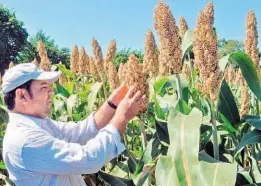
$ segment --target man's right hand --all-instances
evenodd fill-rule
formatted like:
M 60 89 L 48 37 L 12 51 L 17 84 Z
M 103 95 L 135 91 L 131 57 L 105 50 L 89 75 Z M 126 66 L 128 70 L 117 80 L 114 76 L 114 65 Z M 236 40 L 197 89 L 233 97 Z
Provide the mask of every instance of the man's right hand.
M 143 100 L 145 99 L 145 95 L 141 95 L 141 93 L 140 91 L 136 91 L 136 88 L 135 87 L 131 87 L 128 92 L 118 106 L 118 107 L 114 116 L 111 121 L 111 123 L 121 134 L 121 135 L 125 132 L 128 122 L 136 116 L 140 111 L 144 109 L 147 105 L 143 104 Z

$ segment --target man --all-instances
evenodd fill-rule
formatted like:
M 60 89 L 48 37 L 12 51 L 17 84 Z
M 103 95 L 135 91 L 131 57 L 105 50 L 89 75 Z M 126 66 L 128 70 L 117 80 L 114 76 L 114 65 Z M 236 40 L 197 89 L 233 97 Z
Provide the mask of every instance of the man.
M 9 120 L 3 142 L 3 158 L 9 173 L 9 178 L 18 186 L 36 186 L 40 185 L 47 186 L 80 186 L 85 184 L 80 174 L 88 174 L 98 172 L 107 162 L 116 157 L 124 150 L 124 146 L 121 142 L 121 137 L 124 133 L 128 122 L 141 110 L 145 108 L 145 105 L 140 103 L 145 97 L 132 86 L 123 99 L 120 93 L 123 89 L 123 85 L 111 94 L 106 102 L 96 112 L 91 113 L 89 117 L 82 121 L 77 123 L 72 122 L 64 123 L 51 120 L 48 115 L 51 111 L 51 97 L 53 93 L 52 85 L 59 77 L 62 72 L 46 72 L 39 69 L 31 63 L 17 65 L 6 71 L 3 80 L 2 89 L 5 101 L 10 111 L 9 116 Z

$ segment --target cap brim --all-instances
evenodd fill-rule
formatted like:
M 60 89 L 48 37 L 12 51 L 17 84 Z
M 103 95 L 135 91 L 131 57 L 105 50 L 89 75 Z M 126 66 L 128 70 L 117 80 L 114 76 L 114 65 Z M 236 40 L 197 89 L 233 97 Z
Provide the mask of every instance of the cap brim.
M 38 76 L 35 78 L 33 79 L 36 80 L 44 80 L 53 82 L 57 81 L 62 73 L 61 71 L 56 71 L 48 72 L 50 71 L 45 71 L 43 72 Z

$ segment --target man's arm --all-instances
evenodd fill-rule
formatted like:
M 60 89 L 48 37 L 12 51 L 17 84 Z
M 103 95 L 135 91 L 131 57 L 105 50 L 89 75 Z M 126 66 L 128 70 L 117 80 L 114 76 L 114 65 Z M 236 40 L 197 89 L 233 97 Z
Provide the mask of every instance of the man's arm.
M 108 100 L 109 101 L 117 107 L 124 97 L 128 90 L 125 86 L 124 84 L 114 90 L 110 96 L 94 115 L 95 123 L 96 121 L 96 126 L 98 130 L 103 128 L 104 127 L 110 122 L 114 115 L 116 110 L 108 104 Z
M 120 133 L 122 135 L 125 131 L 127 123 L 142 110 L 145 108 L 145 105 L 137 103 L 137 100 L 140 100 L 141 96 L 140 92 L 135 93 L 134 88 L 131 88 L 120 104 L 110 124 L 100 130 L 94 138 L 89 140 L 86 144 L 82 146 L 77 143 L 70 143 L 53 137 L 44 131 L 40 131 L 27 141 L 23 148 L 21 153 L 23 165 L 26 170 L 40 173 L 53 174 L 88 174 L 96 172 L 109 161 L 121 153 L 125 148 L 121 141 Z
M 39 131 L 37 135 L 33 139 L 29 139 L 24 146 L 21 153 L 23 165 L 26 170 L 44 174 L 85 174 L 83 173 L 89 174 L 94 173 L 101 169 L 104 165 L 112 159 L 116 157 L 125 149 L 124 145 L 120 142 L 120 135 L 117 129 L 111 125 L 109 125 L 99 131 L 95 138 L 91 139 L 83 146 L 77 143 L 69 143 L 65 141 L 54 138 L 44 131 Z
M 110 106 L 109 105 L 107 101 L 105 101 L 102 105 L 98 110 L 98 111 L 91 113 L 89 117 L 88 116 L 85 120 L 78 122 L 62 122 L 51 120 L 51 122 L 55 124 L 60 132 L 61 132 L 62 137 L 68 141 L 69 142 L 79 143 L 83 145 L 84 144 L 90 139 L 94 137 L 95 137 L 99 130 L 105 127 L 110 122 L 113 117 L 115 113 L 115 109 Z M 115 105 L 117 106 L 121 102 L 123 98 L 121 94 L 120 94 L 125 87 L 122 85 L 112 93 L 108 99 L 109 100 Z

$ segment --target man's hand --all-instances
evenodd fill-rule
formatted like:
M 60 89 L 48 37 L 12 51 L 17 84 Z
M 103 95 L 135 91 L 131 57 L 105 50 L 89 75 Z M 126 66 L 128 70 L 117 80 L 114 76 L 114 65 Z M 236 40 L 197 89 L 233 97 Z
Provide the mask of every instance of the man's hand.
M 141 92 L 139 91 L 137 92 L 135 87 L 131 87 L 124 98 L 119 104 L 115 114 L 111 121 L 111 124 L 116 128 L 117 128 L 121 135 L 125 132 L 128 122 L 133 118 L 142 110 L 147 106 L 141 102 L 145 99 L 145 95 L 141 95 Z
M 118 106 L 119 104 L 125 96 L 127 94 L 128 90 L 128 89 L 123 83 L 121 86 L 114 90 L 110 96 L 109 96 L 108 100 L 112 102 L 114 105 Z
M 99 130 L 107 125 L 114 115 L 115 113 L 115 108 L 109 105 L 108 101 L 109 101 L 116 106 L 118 106 L 128 91 L 128 89 L 124 84 L 122 85 L 112 92 L 107 101 L 104 103 L 103 104 L 94 115 L 94 119 L 96 123 L 96 128 Z

